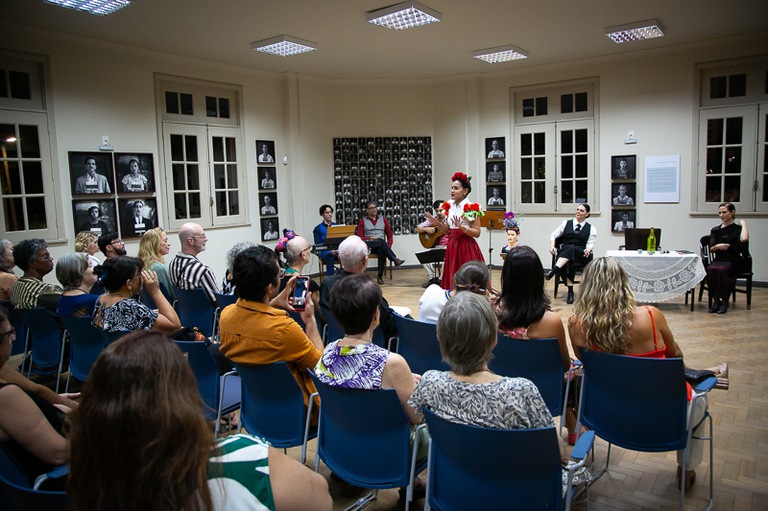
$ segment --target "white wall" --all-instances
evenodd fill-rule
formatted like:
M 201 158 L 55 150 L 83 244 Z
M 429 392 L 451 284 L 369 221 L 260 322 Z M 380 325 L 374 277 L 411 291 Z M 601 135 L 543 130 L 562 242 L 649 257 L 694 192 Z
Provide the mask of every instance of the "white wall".
M 755 48 L 768 47 L 768 37 L 745 37 L 661 51 L 637 52 L 623 56 L 428 81 L 327 80 L 291 74 L 282 75 L 153 52 L 0 23 L 0 47 L 49 56 L 55 121 L 55 167 L 63 177 L 59 191 L 62 202 L 59 216 L 69 237 L 73 233 L 66 152 L 96 149 L 103 135 L 109 135 L 116 151 L 154 152 L 156 164 L 160 164 L 154 94 L 154 73 L 159 73 L 242 85 L 245 141 L 251 226 L 208 230 L 210 242 L 201 259 L 212 266 L 219 278 L 224 274 L 224 255 L 232 244 L 243 239 L 259 240 L 258 211 L 256 207 L 256 139 L 276 140 L 281 227 L 289 226 L 310 238 L 312 227 L 319 222 L 317 209 L 323 202 L 334 204 L 331 141 L 334 136 L 364 136 L 427 135 L 433 137 L 434 194 L 447 199 L 451 173 L 460 170 L 473 175 L 475 187 L 470 198 L 484 200 L 484 138 L 505 135 L 511 148 L 510 87 L 594 77 L 599 78 L 597 137 L 600 200 L 592 206 L 601 212 L 590 219 L 600 231 L 596 254 L 618 247 L 623 239 L 610 232 L 610 155 L 638 154 L 638 169 L 647 155 L 680 154 L 682 167 L 680 203 L 674 204 L 643 204 L 639 192 L 638 217 L 641 225 L 662 227 L 664 247 L 695 249 L 699 237 L 717 223 L 714 208 L 711 215 L 690 213 L 694 139 L 694 63 L 751 55 Z M 563 216 L 527 215 L 522 224 L 522 242 L 535 247 L 548 267 L 548 234 Z M 748 217 L 757 280 L 768 280 L 768 266 L 759 263 L 760 255 L 768 252 L 768 222 L 765 217 Z M 421 249 L 416 236 L 397 236 L 394 249 L 409 264 L 417 264 L 414 252 Z M 498 231 L 493 234 L 494 264 L 506 237 Z M 72 249 L 72 241 L 51 245 L 54 258 Z M 623 145 L 627 130 L 635 131 L 637 145 Z M 478 242 L 487 256 L 488 235 L 484 232 Z M 134 254 L 138 244 L 130 242 L 127 249 Z M 642 174 L 638 172 L 638 189 L 642 188 Z M 179 249 L 174 235 L 172 253 Z M 289 158 L 286 166 L 281 163 L 283 154 Z

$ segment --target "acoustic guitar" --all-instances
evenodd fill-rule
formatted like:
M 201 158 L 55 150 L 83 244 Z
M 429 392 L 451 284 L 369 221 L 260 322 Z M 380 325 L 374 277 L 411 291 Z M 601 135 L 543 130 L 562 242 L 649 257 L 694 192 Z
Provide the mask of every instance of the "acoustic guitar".
M 430 234 L 425 232 L 418 234 L 420 242 L 424 248 L 430 249 L 435 247 L 438 241 L 444 234 L 437 228 L 434 233 Z

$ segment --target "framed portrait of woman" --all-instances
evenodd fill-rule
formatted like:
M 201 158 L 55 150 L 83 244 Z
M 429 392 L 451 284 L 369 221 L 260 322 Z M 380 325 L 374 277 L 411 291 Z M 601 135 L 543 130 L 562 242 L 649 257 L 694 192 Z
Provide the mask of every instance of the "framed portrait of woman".
M 154 161 L 152 153 L 114 153 L 117 177 L 116 182 L 117 191 L 119 195 L 127 193 L 155 193 L 155 180 Z

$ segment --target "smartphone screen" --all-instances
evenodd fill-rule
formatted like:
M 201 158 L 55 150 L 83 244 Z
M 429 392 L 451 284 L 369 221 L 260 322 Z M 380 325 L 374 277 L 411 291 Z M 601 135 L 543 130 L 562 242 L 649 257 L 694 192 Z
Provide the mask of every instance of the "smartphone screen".
M 297 310 L 304 310 L 306 306 L 306 301 L 308 292 L 309 280 L 309 276 L 298 276 L 295 282 L 295 286 L 293 295 L 294 299 L 293 307 Z

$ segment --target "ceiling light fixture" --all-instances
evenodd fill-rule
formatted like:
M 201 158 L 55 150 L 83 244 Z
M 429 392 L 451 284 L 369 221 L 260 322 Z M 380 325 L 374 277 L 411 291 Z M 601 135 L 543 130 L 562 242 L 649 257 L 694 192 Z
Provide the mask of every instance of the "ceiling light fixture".
M 251 49 L 261 52 L 284 57 L 292 56 L 317 50 L 317 44 L 311 42 L 283 34 L 281 35 L 251 43 Z
M 506 46 L 498 47 L 474 51 L 472 54 L 474 58 L 485 61 L 486 62 L 492 64 L 517 60 L 528 58 L 528 53 L 525 51 L 512 45 L 508 45 Z
M 46 3 L 89 13 L 89 14 L 105 16 L 113 13 L 131 4 L 131 0 L 43 0 Z
M 640 40 L 650 39 L 665 36 L 663 28 L 658 20 L 654 19 L 635 23 L 605 28 L 606 35 L 617 44 L 625 43 Z
M 418 3 L 411 1 L 407 1 L 395 5 L 367 13 L 365 18 L 369 23 L 391 29 L 400 30 L 416 27 L 438 22 L 440 21 L 440 13 Z

